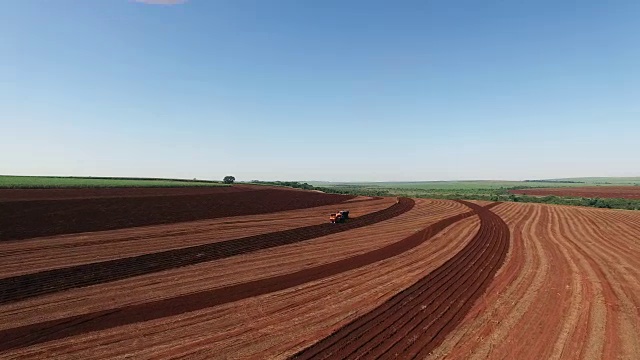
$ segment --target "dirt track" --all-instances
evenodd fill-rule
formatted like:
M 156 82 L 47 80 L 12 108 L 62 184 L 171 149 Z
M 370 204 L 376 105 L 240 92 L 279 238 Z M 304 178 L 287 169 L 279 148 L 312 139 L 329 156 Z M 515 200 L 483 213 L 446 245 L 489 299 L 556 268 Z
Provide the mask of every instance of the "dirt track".
M 551 195 L 556 196 L 595 198 L 619 198 L 640 200 L 640 186 L 594 186 L 590 187 L 578 187 L 556 188 L 527 189 L 517 190 L 510 190 L 511 193 L 518 194 L 540 196 L 547 196 Z
M 0 202 L 0 241 L 15 240 L 45 236 L 116 229 L 131 227 L 181 222 L 235 216 L 266 213 L 334 204 L 353 198 L 352 196 L 338 195 L 304 191 L 268 188 L 264 189 L 244 188 L 240 191 L 231 187 L 205 194 L 183 194 L 184 189 L 165 189 L 169 195 L 112 197 L 97 197 L 49 200 L 8 201 Z M 178 190 L 181 195 L 170 195 Z

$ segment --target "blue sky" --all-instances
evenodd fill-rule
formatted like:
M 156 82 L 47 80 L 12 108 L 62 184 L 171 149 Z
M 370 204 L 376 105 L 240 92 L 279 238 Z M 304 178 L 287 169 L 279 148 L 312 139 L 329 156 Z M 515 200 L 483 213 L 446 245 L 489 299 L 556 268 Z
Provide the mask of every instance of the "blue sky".
M 126 0 L 95 1 L 53 1 L 19 0 L 0 3 L 0 174 L 184 177 L 218 179 L 230 174 L 241 180 L 256 179 L 358 181 L 484 179 L 521 179 L 587 176 L 640 176 L 640 1 L 298 1 L 192 0 L 176 5 L 149 5 Z

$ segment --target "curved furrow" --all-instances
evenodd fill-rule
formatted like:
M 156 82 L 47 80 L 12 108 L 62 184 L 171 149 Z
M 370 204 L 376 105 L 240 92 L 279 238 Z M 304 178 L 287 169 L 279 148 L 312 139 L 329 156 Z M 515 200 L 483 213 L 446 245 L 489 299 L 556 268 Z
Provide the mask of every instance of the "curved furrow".
M 454 331 L 443 347 L 437 350 L 437 357 L 478 359 L 495 358 L 537 359 L 544 358 L 636 358 L 640 348 L 640 324 L 638 320 L 640 297 L 640 288 L 637 281 L 640 267 L 638 252 L 633 245 L 637 243 L 639 232 L 620 232 L 620 227 L 627 225 L 619 220 L 620 212 L 613 210 L 601 210 L 533 204 L 513 204 L 521 208 L 533 208 L 541 215 L 529 216 L 523 213 L 515 217 L 505 216 L 507 206 L 500 208 L 499 214 L 512 226 L 523 229 L 514 234 L 516 241 L 520 238 L 524 241 L 524 250 L 511 261 L 526 262 L 515 281 L 504 276 L 496 277 L 493 295 L 487 298 L 488 306 L 474 306 L 473 313 L 481 316 L 467 316 L 466 324 Z M 518 279 L 530 279 L 523 282 Z
M 597 296 L 592 297 L 593 301 L 589 338 L 587 342 L 590 346 L 585 352 L 591 354 L 601 354 L 605 358 L 615 358 L 616 349 L 621 348 L 617 334 L 622 333 L 619 329 L 620 325 L 628 327 L 624 331 L 628 334 L 630 326 L 626 320 L 618 321 L 611 313 L 607 313 L 606 307 L 619 308 L 625 308 L 625 312 L 637 318 L 638 312 L 636 306 L 631 306 L 631 293 L 625 290 L 620 284 L 625 282 L 620 273 L 626 272 L 624 268 L 630 268 L 634 266 L 626 261 L 623 250 L 613 245 L 614 241 L 588 242 L 582 241 L 578 242 L 573 239 L 607 239 L 597 235 L 598 229 L 582 213 L 570 211 L 565 208 L 558 208 L 557 211 L 563 219 L 567 219 L 569 237 L 569 241 L 586 262 L 585 271 L 593 278 L 599 280 L 593 284 L 598 291 Z M 614 262 L 622 266 L 619 272 L 612 272 L 609 267 L 601 265 Z M 582 226 L 586 223 L 593 226 Z
M 633 211 L 621 210 L 613 210 L 595 209 L 589 208 L 587 209 L 583 209 L 583 211 L 588 212 L 590 216 L 607 222 L 610 226 L 615 227 L 620 227 L 625 226 L 631 228 L 631 234 L 636 235 L 640 230 L 640 217 L 637 216 L 637 212 Z
M 453 302 L 477 280 L 479 276 L 484 275 L 482 271 L 477 271 L 465 280 L 464 276 L 468 269 L 460 268 L 444 271 L 446 278 L 433 283 L 434 288 L 429 297 L 425 298 L 418 295 L 410 302 L 403 305 L 409 310 L 404 313 L 398 312 L 399 316 L 398 321 L 390 326 L 381 325 L 381 329 L 392 328 L 391 333 L 383 331 L 377 337 L 370 340 L 369 344 L 374 346 L 370 348 L 360 349 L 357 357 L 364 356 L 376 358 L 386 356 L 397 356 L 402 353 L 405 357 L 407 352 L 412 353 L 411 349 L 406 352 L 407 345 L 415 351 L 419 351 L 422 346 L 420 342 L 415 341 L 420 330 L 416 331 L 420 326 L 424 329 L 432 329 L 432 334 L 422 334 L 433 337 L 440 329 L 432 325 L 443 317 L 446 307 L 450 305 L 445 302 L 438 303 L 438 296 L 450 288 L 455 290 L 452 296 Z M 463 258 L 464 263 L 481 265 L 484 263 L 477 260 L 487 253 L 485 252 L 497 253 L 494 248 L 488 248 L 481 245 L 472 249 Z M 479 230 L 486 233 L 486 227 Z M 425 309 L 433 310 L 427 313 Z M 437 287 L 437 283 L 442 284 Z M 489 245 L 498 245 L 494 243 Z
M 531 301 L 525 295 L 527 291 L 538 288 L 537 284 L 543 284 L 546 266 L 544 257 L 525 257 L 525 248 L 535 247 L 537 243 L 527 243 L 528 239 L 524 235 L 530 227 L 534 227 L 540 215 L 539 208 L 531 206 L 524 206 L 514 203 L 504 203 L 496 212 L 507 224 L 512 223 L 514 219 L 527 218 L 530 222 L 517 222 L 516 226 L 512 227 L 510 247 L 505 264 L 497 273 L 481 302 L 477 302 L 465 318 L 474 321 L 458 327 L 434 352 L 434 358 L 457 358 L 464 354 L 473 354 L 477 358 L 486 358 L 491 344 L 500 343 L 509 331 L 530 305 Z M 503 300 L 500 296 L 506 293 L 513 298 L 517 306 L 512 309 Z M 460 343 L 460 339 L 466 335 L 472 336 L 474 342 L 470 344 Z M 480 327 L 488 325 L 498 327 L 494 333 L 489 333 Z M 503 313 L 509 313 L 508 319 L 500 321 L 496 320 Z M 535 277 L 526 275 L 536 273 Z
M 170 269 L 214 260 L 303 241 L 340 232 L 370 225 L 393 218 L 409 211 L 414 207 L 415 201 L 408 198 L 399 198 L 397 203 L 385 209 L 358 217 L 342 224 L 322 224 L 214 243 L 107 261 L 87 264 L 2 279 L 0 279 L 0 304 L 21 300 L 40 295 L 53 293 L 73 288 L 94 285 Z
M 589 231 L 593 231 L 597 235 L 596 238 L 607 239 L 601 245 L 605 244 L 609 246 L 615 247 L 617 254 L 624 255 L 628 255 L 630 260 L 636 259 L 628 250 L 640 251 L 640 242 L 635 243 L 626 241 L 623 239 L 635 238 L 640 231 L 640 227 L 633 227 L 627 222 L 621 221 L 620 217 L 602 216 L 605 211 L 598 209 L 590 209 L 584 211 L 581 215 L 580 220 L 588 224 Z
M 244 191 L 227 191 L 213 194 L 122 197 L 46 200 L 0 202 L 0 242 L 20 240 L 48 236 L 108 230 L 227 217 L 233 216 L 259 214 L 327 205 L 339 204 L 355 197 L 351 196 L 284 189 L 255 189 Z
M 389 334 L 381 330 L 386 328 L 399 328 L 398 322 L 405 321 L 411 317 L 403 317 L 403 313 L 393 311 L 394 306 L 413 306 L 421 300 L 416 294 L 422 294 L 430 288 L 433 294 L 437 294 L 443 287 L 451 281 L 451 277 L 455 276 L 456 273 L 447 271 L 452 270 L 451 263 L 445 263 L 442 268 L 435 270 L 439 272 L 433 277 L 431 282 L 422 283 L 420 282 L 414 284 L 415 289 L 410 289 L 406 298 L 395 298 L 396 301 L 390 301 L 383 304 L 380 310 L 382 315 L 378 316 L 371 316 L 370 321 L 371 327 L 380 329 L 380 331 L 365 342 L 357 342 L 351 341 L 350 343 L 344 342 L 336 347 L 341 349 L 342 355 L 347 356 L 356 351 L 362 352 L 362 348 L 366 349 L 368 345 L 375 346 L 380 344 L 384 340 L 378 337 L 387 335 Z M 349 339 L 359 339 L 363 336 L 369 327 L 360 326 L 355 328 L 349 335 Z M 481 243 L 475 242 L 472 247 L 466 247 L 463 251 L 464 261 L 475 252 Z M 436 289 L 430 287 L 437 286 Z M 481 227 L 480 231 L 483 231 Z
M 44 240 L 40 238 L 0 244 L 0 279 L 56 269 L 119 259 L 230 240 L 314 225 L 326 224 L 330 212 L 336 211 L 336 205 L 308 208 L 283 212 L 227 218 L 204 220 L 183 223 L 148 226 L 99 232 L 57 236 Z M 380 200 L 368 200 L 357 203 L 349 202 L 341 206 L 350 209 L 354 218 L 387 208 L 396 202 L 397 198 L 388 198 Z M 30 267 L 24 267 L 25 262 Z
M 524 338 L 523 342 L 533 346 L 538 342 L 553 344 L 540 352 L 540 356 L 547 358 L 558 358 L 565 353 L 566 345 L 571 337 L 585 337 L 584 333 L 579 330 L 584 329 L 589 317 L 593 315 L 588 313 L 583 305 L 583 298 L 595 299 L 601 295 L 599 289 L 581 282 L 578 275 L 585 267 L 584 261 L 567 245 L 568 233 L 567 221 L 560 216 L 557 211 L 558 207 L 548 207 L 547 216 L 547 223 L 551 234 L 550 238 L 559 240 L 554 248 L 562 258 L 558 257 L 565 265 L 562 270 L 558 264 L 551 263 L 554 269 L 544 288 L 546 295 L 544 301 L 537 301 L 535 308 L 538 312 L 538 317 L 547 316 L 551 318 L 544 323 L 548 328 L 534 340 L 532 337 Z M 553 290 L 564 288 L 570 290 L 567 297 L 563 300 L 564 308 L 558 307 L 551 309 L 545 309 L 538 306 L 545 302 L 561 301 L 558 297 L 558 292 Z M 536 321 L 529 321 L 528 326 L 530 333 L 540 328 Z
M 511 330 L 503 343 L 519 344 L 517 347 L 495 346 L 493 356 L 512 356 L 516 358 L 526 358 L 529 351 L 525 349 L 537 348 L 536 356 L 542 358 L 581 357 L 576 355 L 586 348 L 589 323 L 597 320 L 597 314 L 592 311 L 596 306 L 586 305 L 585 299 L 595 302 L 601 295 L 600 287 L 584 281 L 584 274 L 593 272 L 587 263 L 572 247 L 569 241 L 571 234 L 568 227 L 569 221 L 557 213 L 558 206 L 538 206 L 542 214 L 541 220 L 531 233 L 532 239 L 541 255 L 547 258 L 547 266 L 540 270 L 546 274 L 544 282 L 528 290 L 533 301 L 531 305 Z M 582 344 L 577 348 L 572 346 L 577 344 Z M 556 304 L 562 306 L 552 306 L 548 304 Z
M 419 358 L 424 358 L 439 344 L 431 341 L 440 337 L 439 342 L 443 341 L 445 335 L 456 327 L 474 303 L 468 299 L 476 299 L 480 297 L 494 276 L 496 271 L 504 261 L 509 245 L 509 238 L 507 233 L 507 237 L 498 242 L 492 242 L 489 248 L 483 253 L 485 258 L 472 265 L 480 264 L 470 268 L 470 275 L 465 281 L 463 276 L 458 281 L 462 282 L 450 298 L 450 302 L 442 303 L 431 320 L 424 319 L 414 327 L 408 335 L 412 338 L 422 337 L 422 342 L 415 342 L 403 351 L 402 344 L 397 342 L 394 348 L 405 353 L 412 354 Z M 498 226 L 494 223 L 489 236 L 500 238 Z M 426 333 L 422 333 L 424 329 L 428 329 Z M 441 326 L 437 323 L 446 324 L 445 326 Z
M 509 229 L 502 219 L 487 209 L 472 203 L 459 201 L 472 209 L 481 217 L 481 229 L 467 246 L 437 269 L 419 281 L 370 312 L 349 323 L 328 337 L 293 356 L 300 359 L 320 358 L 383 357 L 400 356 L 410 358 L 427 354 L 441 342 L 446 333 L 455 327 L 476 299 L 487 287 L 491 279 L 502 263 L 508 250 L 509 242 Z
M 525 248 L 535 252 L 538 266 L 526 274 L 531 285 L 527 287 L 521 287 L 522 293 L 518 295 L 521 299 L 511 312 L 510 317 L 502 321 L 497 327 L 496 335 L 500 334 L 501 338 L 496 338 L 496 343 L 485 343 L 480 345 L 480 355 L 473 358 L 481 358 L 487 355 L 520 358 L 525 354 L 515 354 L 507 351 L 515 351 L 513 347 L 502 347 L 496 350 L 497 344 L 522 344 L 526 346 L 533 346 L 544 341 L 551 344 L 564 341 L 563 336 L 573 330 L 568 326 L 563 329 L 563 324 L 576 324 L 581 321 L 579 309 L 573 305 L 571 313 L 559 306 L 550 309 L 541 307 L 541 304 L 549 302 L 561 302 L 576 305 L 582 293 L 586 291 L 575 280 L 577 265 L 571 255 L 561 243 L 546 247 L 539 243 L 536 239 L 541 237 L 552 238 L 560 237 L 561 230 L 548 207 L 537 207 L 541 210 L 539 216 L 532 218 L 521 218 L 525 223 L 524 232 L 527 236 L 527 224 L 537 224 L 528 228 L 531 235 L 524 237 L 525 243 Z M 536 355 L 543 358 L 558 358 L 553 346 L 546 346 Z M 566 287 L 570 290 L 570 296 L 565 298 L 558 298 L 558 290 Z M 504 304 L 508 310 L 513 305 L 509 304 Z M 540 323 L 540 319 L 545 319 L 544 323 Z M 535 332 L 539 337 L 531 336 Z M 502 319 L 497 317 L 496 322 Z M 523 331 L 514 331 L 516 328 Z M 543 326 L 545 331 L 540 331 Z M 530 207 L 535 205 L 526 205 Z
M 207 227 L 201 227 L 201 224 L 216 223 L 221 226 L 237 227 L 242 224 L 274 222 L 274 216 L 297 220 L 301 217 L 309 217 L 307 212 L 326 213 L 336 209 L 336 204 L 314 207 L 261 214 L 252 214 L 248 221 L 244 216 L 235 216 L 198 220 L 179 223 L 185 227 L 176 227 L 176 224 L 165 224 L 131 228 L 110 230 L 102 232 L 92 232 L 89 237 L 85 233 L 77 234 L 67 234 L 61 235 L 57 238 L 49 238 L 44 241 L 40 238 L 9 242 L 3 243 L 0 249 L 0 257 L 11 257 L 29 252 L 38 254 L 42 251 L 68 250 L 78 248 L 84 248 L 95 245 L 111 245 L 129 244 L 137 240 L 150 240 L 143 236 L 151 233 L 154 241 L 164 238 L 185 235 L 187 228 L 188 235 L 205 234 L 212 231 Z M 347 200 L 339 205 L 346 206 L 352 209 L 353 204 L 359 205 L 379 202 L 379 199 L 358 199 L 354 200 Z M 136 232 L 130 231 L 134 228 Z M 162 229 L 160 233 L 157 229 Z
M 415 249 L 396 257 L 323 280 L 306 284 L 277 294 L 251 299 L 210 310 L 199 315 L 211 332 L 193 341 L 184 336 L 182 341 L 178 339 L 169 344 L 158 338 L 159 343 L 167 345 L 167 351 L 160 353 L 158 357 L 169 357 L 175 354 L 174 349 L 180 349 L 188 354 L 187 358 L 202 359 L 211 358 L 213 353 L 209 351 L 209 356 L 202 356 L 198 349 L 215 349 L 220 357 L 230 356 L 238 358 L 283 358 L 295 353 L 328 334 L 335 325 L 374 308 L 439 266 L 464 247 L 479 229 L 480 221 L 476 215 L 452 225 Z M 241 307 L 254 309 L 242 315 L 234 315 L 228 310 Z M 243 325 L 237 323 L 251 324 L 250 329 Z
M 103 330 L 124 325 L 177 315 L 269 293 L 294 287 L 378 262 L 401 254 L 420 245 L 450 225 L 475 214 L 470 211 L 443 219 L 402 240 L 366 253 L 329 263 L 286 274 L 175 297 L 113 309 L 35 324 L 0 331 L 0 351 L 22 347 L 46 341 L 60 339 L 88 332 Z M 407 200 L 401 199 L 400 204 Z M 476 205 L 472 206 L 483 209 Z

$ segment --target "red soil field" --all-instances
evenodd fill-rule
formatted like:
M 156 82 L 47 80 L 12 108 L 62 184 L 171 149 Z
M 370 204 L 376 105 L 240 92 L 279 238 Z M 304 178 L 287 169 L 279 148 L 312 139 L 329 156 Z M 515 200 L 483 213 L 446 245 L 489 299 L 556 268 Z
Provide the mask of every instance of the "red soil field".
M 481 222 L 480 230 L 464 249 L 428 275 L 376 308 L 340 329 L 328 337 L 299 353 L 294 358 L 306 359 L 325 358 L 387 358 L 392 357 L 415 358 L 423 358 L 429 354 L 460 321 L 475 299 L 481 295 L 502 263 L 507 253 L 509 242 L 509 229 L 502 219 L 489 210 L 468 202 L 461 202 L 479 214 Z
M 282 290 L 372 264 L 401 254 L 420 245 L 448 226 L 462 219 L 472 216 L 472 211 L 442 220 L 423 230 L 400 241 L 372 251 L 345 259 L 283 275 L 198 293 L 132 306 L 90 314 L 10 330 L 10 334 L 0 333 L 5 340 L 5 346 L 10 346 L 20 341 L 20 344 L 30 344 L 36 341 L 52 340 L 92 331 L 102 330 L 129 324 L 182 314 Z M 487 233 L 480 233 L 476 238 L 486 240 L 488 231 L 493 231 L 493 227 L 487 225 Z M 474 275 L 479 276 L 474 267 L 467 270 Z M 75 323 L 80 325 L 70 328 L 68 323 Z M 475 292 L 469 292 L 471 297 Z M 453 313 L 459 313 L 458 308 Z M 505 224 L 504 228 L 509 235 Z
M 2 243 L 0 254 L 0 279 L 38 272 L 153 253 L 231 240 L 239 238 L 289 230 L 302 227 L 327 223 L 328 214 L 337 210 L 336 206 L 349 209 L 353 218 L 385 209 L 396 203 L 396 198 L 379 198 L 375 199 L 359 197 L 335 205 L 331 205 L 264 214 L 202 220 L 172 224 L 138 227 L 87 233 L 51 236 Z M 46 257 L 41 256 L 46 253 Z M 28 267 L 23 266 L 28 263 Z
M 0 241 L 13 240 L 62 234 L 97 231 L 207 219 L 265 213 L 334 204 L 353 198 L 349 196 L 295 190 L 253 187 L 243 187 L 242 189 L 226 188 L 211 188 L 212 193 L 202 194 L 182 194 L 187 190 L 180 188 L 166 188 L 167 195 L 144 196 L 69 198 L 50 200 L 7 201 L 0 203 Z M 146 193 L 147 189 L 134 189 L 126 191 L 142 191 Z M 51 190 L 46 190 L 38 196 L 47 197 L 46 192 Z M 89 196 L 84 189 L 78 189 L 84 195 Z M 195 192 L 204 190 L 194 188 Z M 172 195 L 175 191 L 180 195 Z M 36 190 L 27 190 L 31 193 Z
M 240 261 L 241 256 L 229 258 L 231 262 L 246 268 L 247 262 L 254 265 L 246 269 L 251 271 L 244 276 L 237 274 L 233 276 L 225 275 L 239 267 L 224 265 L 225 260 L 219 260 L 221 263 L 219 268 L 223 272 L 184 268 L 168 271 L 171 272 L 184 272 L 186 276 L 191 278 L 195 274 L 214 276 L 219 280 L 197 281 L 197 286 L 213 286 L 227 284 L 231 281 L 244 281 L 261 276 L 275 276 L 279 273 L 285 274 L 297 268 L 320 265 L 324 262 L 352 256 L 359 253 L 373 250 L 386 243 L 393 243 L 398 237 L 394 233 L 404 236 L 412 234 L 411 227 L 405 229 L 405 225 L 428 223 L 462 211 L 464 207 L 449 201 L 424 202 L 421 211 L 411 215 L 414 210 L 385 222 L 324 237 L 311 241 L 298 244 L 284 246 L 255 253 L 256 260 L 246 259 Z M 48 305 L 42 304 L 28 307 L 40 314 L 40 319 L 56 315 L 56 311 L 47 311 L 48 306 L 63 306 L 58 309 L 64 312 L 83 311 L 83 307 L 70 308 L 64 305 L 67 301 L 52 300 L 59 297 L 71 296 L 74 292 L 77 299 L 84 299 L 86 305 L 90 306 L 112 304 L 115 299 L 138 302 L 131 297 L 131 293 L 137 293 L 145 297 L 159 293 L 142 285 L 141 280 L 150 277 L 150 286 L 169 286 L 170 291 L 180 290 L 179 285 L 182 281 L 173 281 L 164 285 L 157 283 L 156 276 L 163 278 L 168 276 L 166 272 L 155 275 L 147 275 L 108 284 L 79 289 L 35 298 L 33 302 L 37 303 L 48 299 L 53 301 Z M 18 316 L 23 317 L 30 311 L 23 307 L 32 302 L 28 300 L 0 307 L 6 309 L 14 307 L 22 308 Z M 342 234 L 362 232 L 363 237 L 354 238 L 352 251 L 343 241 L 351 237 Z M 94 293 L 94 296 L 104 296 L 107 303 L 81 294 L 85 292 Z M 271 256 L 270 252 L 288 252 L 292 256 Z M 14 331 L 9 331 L 0 336 L 5 344 L 9 344 L 7 337 Z M 217 264 L 213 262 L 200 264 L 195 267 L 209 267 Z M 126 293 L 128 296 L 114 298 L 114 293 Z M 316 254 L 320 263 L 314 261 L 310 262 L 313 258 L 308 254 Z M 195 289 L 191 286 L 185 288 L 186 293 L 192 293 Z M 259 268 L 257 264 L 267 265 L 272 263 L 268 269 Z M 295 259 L 299 264 L 295 266 L 286 259 Z M 162 297 L 172 293 L 164 289 Z M 264 256 L 268 256 L 268 260 L 257 260 Z M 130 289 L 123 282 L 133 284 Z M 300 247 L 309 249 L 309 251 L 300 251 Z M 342 250 L 335 245 L 343 245 Z M 149 301 L 140 300 L 145 304 Z M 8 322 L 17 325 L 15 321 Z M 30 321 L 28 315 L 25 320 Z
M 511 193 L 517 194 L 539 196 L 558 196 L 573 197 L 596 198 L 619 198 L 640 200 L 640 186 L 593 186 L 591 187 L 578 187 L 556 188 L 525 189 L 519 190 L 510 190 Z
M 509 225 L 512 235 L 512 246 L 504 266 L 499 272 L 486 293 L 474 306 L 460 326 L 449 335 L 441 347 L 434 351 L 433 357 L 452 359 L 466 358 L 471 359 L 550 359 L 557 358 L 578 359 L 591 358 L 614 359 L 635 359 L 640 353 L 640 241 L 640 211 L 610 210 L 550 205 L 505 203 L 495 208 L 495 212 Z
M 0 304 L 0 358 L 143 358 L 235 359 L 256 358 L 468 358 L 509 358 L 518 359 L 563 358 L 636 358 L 640 351 L 640 212 L 515 203 L 480 203 L 417 199 L 412 207 L 382 220 L 304 237 L 304 228 L 331 229 L 350 223 L 324 226 L 329 212 L 348 207 L 355 221 L 377 217 L 400 205 L 392 198 L 355 198 L 338 204 L 286 211 L 68 235 L 62 235 L 0 243 L 0 284 L 12 277 L 24 278 L 52 270 L 52 279 L 34 279 L 35 288 L 46 285 L 55 291 Z M 136 263 L 124 268 L 122 279 L 106 279 L 85 287 L 57 288 L 56 281 L 68 281 L 57 270 L 143 256 L 158 260 L 163 252 L 177 254 L 195 249 L 212 249 L 228 244 L 241 245 L 244 238 L 258 239 L 257 248 L 235 254 L 167 267 L 135 275 Z M 278 234 L 295 234 L 281 240 Z
M 398 202 L 385 209 L 357 217 L 344 224 L 334 224 L 326 223 L 218 242 L 176 249 L 101 262 L 97 262 L 0 279 L 0 303 L 25 299 L 29 297 L 60 291 L 72 288 L 97 284 L 209 261 L 289 244 L 369 225 L 390 219 L 408 211 L 414 206 L 415 202 L 407 198 L 400 198 Z
M 199 195 L 203 195 L 244 191 L 273 189 L 274 187 L 249 185 L 234 185 L 232 186 L 192 187 L 174 187 L 170 188 L 154 187 L 107 188 L 59 188 L 37 189 L 0 189 L 0 202 L 37 200 L 52 200 L 106 198 L 133 197 L 158 196 Z

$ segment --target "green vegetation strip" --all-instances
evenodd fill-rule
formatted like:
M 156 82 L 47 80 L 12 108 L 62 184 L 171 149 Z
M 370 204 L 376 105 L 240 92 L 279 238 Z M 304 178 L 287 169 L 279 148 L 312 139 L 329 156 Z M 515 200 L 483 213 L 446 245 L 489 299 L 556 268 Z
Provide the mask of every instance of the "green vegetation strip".
M 428 198 L 478 200 L 509 202 L 539 203 L 633 210 L 640 210 L 640 200 L 605 198 L 583 198 L 551 196 L 532 196 L 511 194 L 508 190 L 548 187 L 575 186 L 585 186 L 594 184 L 591 182 L 561 182 L 553 180 L 546 180 L 542 181 L 462 181 L 440 182 L 392 183 L 315 183 L 315 186 L 307 183 L 275 181 L 271 182 L 253 181 L 256 183 L 323 191 L 327 193 L 369 196 L 392 196 L 416 198 Z M 631 181 L 640 180 L 639 178 L 626 178 L 631 180 L 624 182 L 610 178 L 592 178 L 602 182 L 606 180 L 619 186 L 622 184 L 632 186 L 637 184 Z

